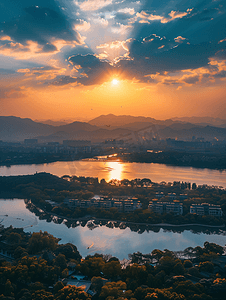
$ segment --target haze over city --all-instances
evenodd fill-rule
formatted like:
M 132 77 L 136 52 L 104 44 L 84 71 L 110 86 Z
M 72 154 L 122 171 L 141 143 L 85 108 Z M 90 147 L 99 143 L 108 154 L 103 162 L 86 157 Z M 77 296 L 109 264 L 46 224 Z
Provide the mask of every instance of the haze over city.
M 102 114 L 129 115 L 151 117 L 157 119 L 166 119 L 174 117 L 195 116 L 206 116 L 224 118 L 226 112 L 225 89 L 226 59 L 226 13 L 224 0 L 208 1 L 193 0 L 185 1 L 165 1 L 92 0 L 80 1 L 28 0 L 18 1 L 2 0 L 0 6 L 0 86 L 1 116 L 11 115 L 36 120 L 52 119 L 57 120 L 66 119 L 88 121 Z

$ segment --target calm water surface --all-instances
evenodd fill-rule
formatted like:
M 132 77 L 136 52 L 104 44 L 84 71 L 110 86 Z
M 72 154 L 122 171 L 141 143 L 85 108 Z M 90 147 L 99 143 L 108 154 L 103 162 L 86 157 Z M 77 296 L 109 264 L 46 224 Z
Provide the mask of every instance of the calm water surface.
M 86 225 L 85 227 L 79 226 L 75 228 L 68 228 L 64 223 L 56 224 L 53 222 L 47 222 L 44 220 L 39 220 L 35 215 L 25 208 L 25 204 L 23 200 L 13 199 L 15 200 L 0 200 L 0 220 L 5 227 L 12 225 L 15 227 L 23 227 L 26 232 L 30 232 L 47 231 L 56 237 L 61 238 L 61 243 L 65 243 L 70 242 L 77 246 L 79 251 L 83 257 L 89 254 L 99 253 L 110 254 L 119 258 L 119 259 L 128 258 L 128 254 L 139 251 L 143 253 L 149 253 L 155 249 L 168 249 L 173 251 L 182 250 L 190 246 L 194 247 L 198 245 L 203 246 L 205 241 L 213 242 L 223 246 L 226 244 L 226 238 L 225 233 L 219 234 L 203 234 L 205 233 L 196 234 L 189 230 L 186 230 L 181 233 L 174 233 L 161 229 L 158 233 L 150 231 L 141 234 L 132 231 L 128 228 L 123 230 L 118 228 L 109 228 L 105 226 L 100 226 L 90 230 Z M 89 249 L 86 248 L 93 244 L 93 246 Z
M 114 161 L 107 162 L 101 161 L 71 161 L 69 162 L 57 162 L 39 165 L 17 165 L 9 167 L 4 166 L 0 168 L 0 174 L 1 176 L 34 174 L 36 172 L 47 172 L 58 176 L 69 175 L 73 175 L 91 177 L 98 177 L 100 181 L 103 177 L 107 181 L 114 179 L 122 180 L 123 179 L 148 178 L 155 182 L 159 182 L 164 181 L 169 182 L 178 181 L 195 182 L 198 184 L 205 184 L 226 187 L 226 170 L 222 171 L 207 169 L 198 169 L 190 167 L 167 166 L 163 164 L 143 163 L 126 163 Z

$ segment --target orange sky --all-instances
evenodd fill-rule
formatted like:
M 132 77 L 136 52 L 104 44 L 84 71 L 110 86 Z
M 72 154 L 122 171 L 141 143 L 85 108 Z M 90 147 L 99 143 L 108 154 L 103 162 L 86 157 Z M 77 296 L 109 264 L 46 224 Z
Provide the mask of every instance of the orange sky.
M 103 114 L 148 116 L 158 119 L 187 116 L 207 116 L 225 118 L 226 112 L 225 89 L 226 83 L 226 13 L 224 1 L 205 1 L 191 0 L 188 4 L 170 0 L 167 6 L 160 5 L 158 1 L 148 1 L 82 0 L 70 2 L 50 0 L 47 4 L 44 0 L 30 1 L 24 0 L 21 7 L 10 6 L 12 1 L 3 0 L 0 27 L 0 98 L 1 108 L 0 115 L 12 115 L 37 119 L 58 119 L 89 120 Z

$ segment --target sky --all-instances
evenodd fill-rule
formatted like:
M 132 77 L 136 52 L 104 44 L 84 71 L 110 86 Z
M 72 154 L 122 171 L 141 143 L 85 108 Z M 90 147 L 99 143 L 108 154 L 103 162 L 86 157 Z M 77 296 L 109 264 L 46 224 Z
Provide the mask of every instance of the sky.
M 86 121 L 103 114 L 145 116 L 160 119 L 188 116 L 206 116 L 226 118 L 226 0 L 148 0 L 133 1 L 125 0 L 0 0 L 0 115 L 8 116 L 12 115 L 25 118 L 62 120 L 67 119 Z

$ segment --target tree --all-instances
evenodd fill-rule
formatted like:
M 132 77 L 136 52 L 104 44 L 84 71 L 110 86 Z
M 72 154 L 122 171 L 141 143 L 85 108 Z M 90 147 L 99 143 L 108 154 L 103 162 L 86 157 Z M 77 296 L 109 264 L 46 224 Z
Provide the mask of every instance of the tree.
M 119 261 L 110 261 L 106 263 L 103 268 L 103 273 L 107 276 L 112 279 L 117 278 L 119 275 L 120 277 L 121 271 L 121 266 Z
M 183 275 L 185 271 L 185 269 L 182 263 L 180 262 L 179 262 L 174 266 L 173 271 L 176 275 Z
M 58 281 L 54 286 L 54 294 L 55 294 L 60 290 L 63 288 L 64 288 L 64 284 L 60 281 Z
M 183 294 L 186 298 L 187 299 L 190 295 L 197 294 L 201 294 L 205 292 L 205 290 L 203 286 L 199 283 L 194 284 L 190 281 L 189 280 L 185 281 L 182 281 L 174 284 L 176 285 L 174 289 L 175 292 L 179 294 Z
M 163 255 L 163 251 L 156 249 L 154 249 L 151 254 L 152 254 L 152 257 L 158 261 L 160 260 L 160 259 Z
M 193 265 L 191 261 L 189 260 L 184 260 L 183 264 L 185 268 L 191 268 Z
M 92 284 L 91 286 L 92 290 L 93 290 L 97 293 L 99 294 L 101 290 L 101 288 L 102 288 L 104 284 L 104 280 L 100 277 L 96 277 L 94 276 L 91 280 Z
M 15 297 L 14 296 L 14 289 L 12 285 L 10 280 L 8 278 L 5 285 L 5 293 L 4 291 L 5 296 Z
M 16 232 L 11 232 L 7 237 L 7 241 L 10 243 L 15 244 L 19 244 L 22 238 L 20 234 Z
M 126 298 L 125 294 L 127 287 L 126 283 L 121 281 L 117 281 L 119 282 L 108 282 L 102 287 L 100 295 L 99 294 L 100 299 L 107 299 L 105 298 L 112 299 L 116 299 L 119 297 L 124 297 Z
M 213 252 L 219 255 L 222 255 L 224 251 L 223 247 L 214 243 L 210 243 L 206 241 L 204 244 L 204 248 L 209 254 L 209 252 Z
M 59 239 L 55 238 L 54 236 L 50 234 L 45 231 L 45 232 L 40 231 L 39 233 L 33 233 L 30 239 L 29 240 L 29 251 L 32 253 L 38 253 L 45 249 L 45 250 L 48 249 L 52 251 L 56 249 Z
M 54 259 L 54 265 L 59 266 L 62 272 L 64 269 L 66 269 L 67 265 L 67 262 L 65 256 L 66 255 L 60 254 Z
M 203 272 L 201 271 L 213 273 L 214 269 L 214 264 L 208 261 L 204 261 L 206 262 L 200 262 L 199 265 L 199 271 Z
M 167 256 L 163 256 L 165 257 L 162 257 L 159 261 L 158 269 L 163 270 L 168 274 L 170 274 L 170 273 L 173 269 L 176 264 L 179 263 L 181 264 L 181 261 L 178 259 L 174 259 L 173 257 Z
M 91 278 L 94 276 L 100 276 L 103 271 L 103 270 L 105 263 L 105 262 L 102 257 L 88 257 L 77 266 L 78 270 L 85 275 Z
M 82 257 L 81 256 L 79 252 L 78 251 L 76 246 L 70 243 L 66 243 L 68 244 L 59 245 L 56 250 L 55 253 L 57 254 L 62 253 L 60 254 L 64 254 L 67 259 L 74 259 L 80 261 Z
M 64 299 L 71 300 L 86 300 L 90 299 L 90 296 L 80 288 L 75 287 L 77 286 L 68 285 L 58 291 L 54 298 L 56 299 L 54 300 L 66 300 Z
M 144 299 L 147 300 L 180 300 L 186 300 L 184 296 L 185 295 L 178 294 L 174 292 L 172 294 L 169 290 L 163 289 L 155 289 L 152 293 L 148 293 L 145 297 Z
M 43 290 L 38 290 L 32 293 L 32 300 L 53 300 L 54 298 L 52 294 L 52 293 L 49 292 L 42 289 Z
M 15 249 L 14 254 L 14 258 L 16 259 L 20 258 L 24 256 L 26 256 L 29 254 L 25 251 L 27 250 L 25 249 L 20 246 L 19 246 Z

